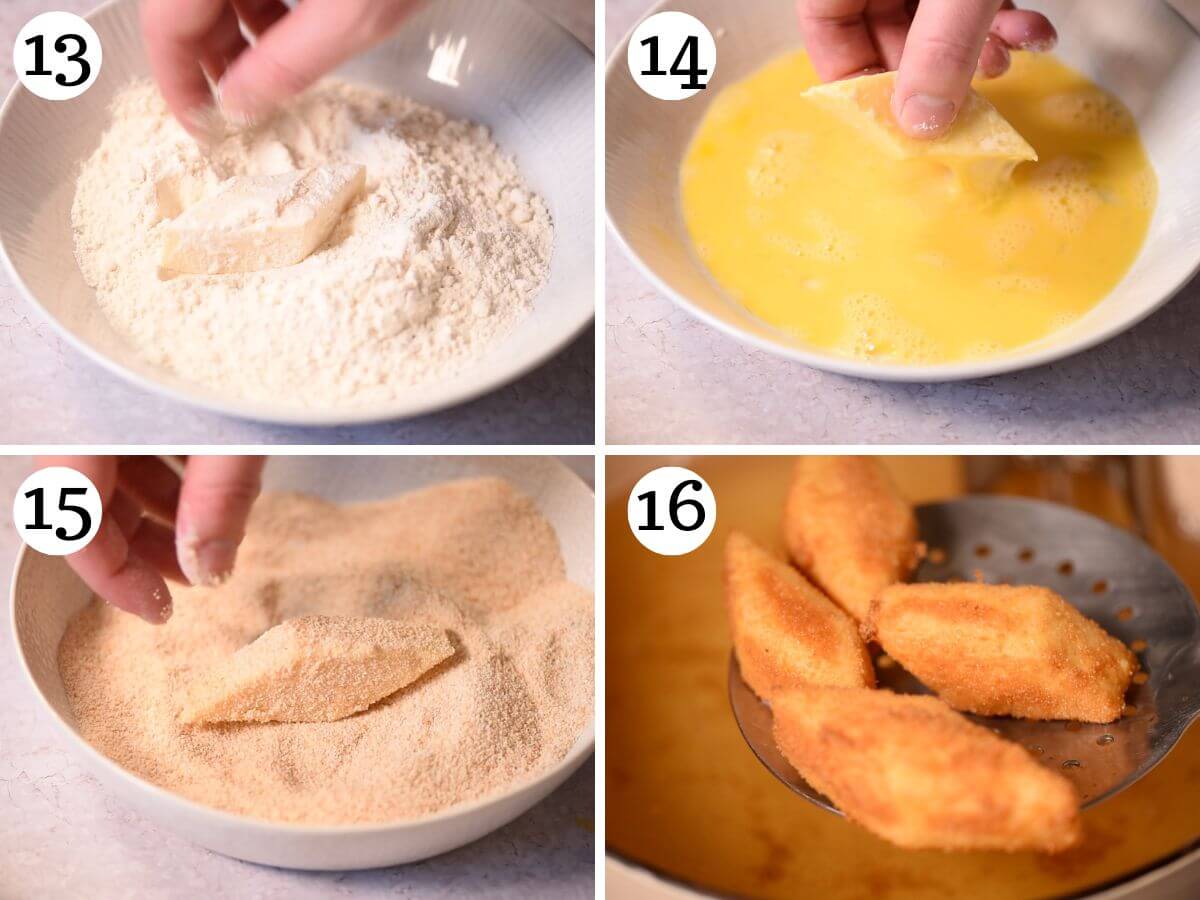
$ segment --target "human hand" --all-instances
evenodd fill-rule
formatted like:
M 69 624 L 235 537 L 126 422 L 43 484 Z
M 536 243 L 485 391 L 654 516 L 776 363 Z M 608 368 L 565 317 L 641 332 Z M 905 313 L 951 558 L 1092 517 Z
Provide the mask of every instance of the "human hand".
M 263 458 L 247 456 L 193 456 L 186 459 L 182 480 L 163 460 L 153 456 L 82 456 L 74 457 L 38 457 L 37 468 L 60 465 L 82 472 L 98 487 L 104 512 L 98 532 L 86 548 L 65 557 L 69 565 L 96 594 L 115 606 L 138 615 L 152 624 L 163 624 L 171 615 L 172 601 L 165 579 L 192 584 L 217 584 L 230 574 L 250 510 L 259 492 Z
M 898 70 L 891 109 L 901 127 L 913 137 L 934 137 L 944 132 L 953 122 L 965 98 L 974 73 L 994 78 L 1009 69 L 1011 49 L 1046 51 L 1058 41 L 1056 31 L 1045 15 L 1017 9 L 1010 0 L 923 0 L 919 3 L 902 0 L 798 0 L 798 11 L 808 53 L 820 77 L 826 81 L 892 69 Z
M 171 111 L 196 139 L 208 140 L 218 116 L 210 83 L 217 85 L 217 101 L 222 115 L 241 124 L 255 121 L 351 57 L 389 36 L 418 0 L 304 0 L 291 11 L 281 0 L 142 0 L 141 23 L 151 69 Z M 244 37 L 240 25 L 255 38 L 252 46 Z

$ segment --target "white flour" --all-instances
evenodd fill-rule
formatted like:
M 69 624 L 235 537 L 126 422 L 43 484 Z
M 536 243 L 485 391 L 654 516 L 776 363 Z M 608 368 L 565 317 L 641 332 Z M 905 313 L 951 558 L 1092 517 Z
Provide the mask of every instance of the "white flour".
M 80 173 L 72 212 L 77 260 L 107 317 L 144 357 L 181 377 L 242 398 L 307 407 L 364 406 L 395 400 L 410 386 L 446 376 L 470 362 L 530 311 L 533 297 L 546 280 L 553 231 L 548 211 L 481 126 L 454 120 L 407 99 L 364 87 L 326 80 L 272 121 L 202 151 L 173 120 L 153 83 L 139 81 L 120 92 L 113 104 L 111 125 Z M 159 210 L 158 185 L 170 185 L 173 198 L 181 175 L 185 177 L 189 202 L 213 194 L 222 180 L 238 175 L 266 175 L 323 164 L 364 164 L 367 187 L 322 246 L 300 263 L 284 268 L 232 275 L 171 277 L 159 271 L 165 219 Z

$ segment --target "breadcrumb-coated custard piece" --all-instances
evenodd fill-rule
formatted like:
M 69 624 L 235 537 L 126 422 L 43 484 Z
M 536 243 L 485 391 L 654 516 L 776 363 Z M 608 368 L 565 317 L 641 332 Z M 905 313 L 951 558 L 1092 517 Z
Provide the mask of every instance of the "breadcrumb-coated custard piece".
M 865 621 L 872 601 L 882 588 L 909 578 L 920 556 L 916 520 L 911 506 L 900 494 L 877 459 L 853 456 L 808 456 L 797 460 L 785 507 L 783 525 L 785 541 L 792 559 L 812 581 L 859 621 Z
M 956 583 L 896 585 L 883 590 L 873 606 L 863 635 L 880 642 L 888 654 L 956 709 L 983 715 L 1006 715 L 1031 719 L 1065 719 L 1101 723 L 1119 719 L 1130 680 L 1139 667 L 1132 651 L 1052 591 L 1043 587 Z
M 743 679 L 761 699 L 769 699 L 778 690 L 808 682 L 849 687 L 874 687 L 875 672 L 855 622 L 787 563 L 771 555 L 746 536 L 737 532 L 730 534 L 725 547 L 725 594 L 735 651 Z
M 276 625 L 194 680 L 186 691 L 179 718 L 186 725 L 226 722 L 332 722 L 356 713 L 407 686 L 456 653 L 445 629 L 382 618 L 306 615 Z
M 908 849 L 981 850 L 1060 852 L 1077 844 L 1082 836 L 1078 794 L 1069 780 L 1037 763 L 1023 748 L 964 718 L 933 696 L 897 695 L 888 691 L 804 685 L 778 694 L 772 701 L 775 740 L 782 753 L 811 786 L 825 794 L 852 821 L 896 845 Z

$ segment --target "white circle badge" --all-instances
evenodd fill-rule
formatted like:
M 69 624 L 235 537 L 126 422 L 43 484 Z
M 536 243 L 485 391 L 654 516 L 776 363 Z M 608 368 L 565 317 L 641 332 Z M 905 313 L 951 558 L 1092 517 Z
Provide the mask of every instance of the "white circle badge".
M 40 14 L 29 21 L 18 33 L 13 50 L 14 69 L 21 83 L 38 97 L 55 101 L 72 99 L 82 94 L 94 83 L 100 72 L 103 54 L 99 36 L 87 21 L 74 14 L 56 11 Z
M 13 505 L 14 524 L 22 540 L 32 548 L 46 555 L 61 556 L 79 551 L 90 543 L 98 531 L 102 516 L 102 505 L 99 491 L 86 475 L 69 467 L 53 466 L 34 471 L 19 487 Z
M 632 77 L 643 91 L 659 99 L 673 101 L 686 99 L 705 89 L 715 70 L 717 58 L 716 44 L 711 32 L 698 18 L 682 12 L 668 11 L 650 16 L 637 26 L 630 39 L 628 49 L 628 64 Z
M 704 544 L 715 526 L 717 512 L 715 495 L 707 483 L 698 474 L 687 468 L 670 466 L 656 469 L 643 476 L 630 493 L 627 508 L 628 520 L 632 533 L 643 546 L 659 555 L 678 556 L 689 553 Z

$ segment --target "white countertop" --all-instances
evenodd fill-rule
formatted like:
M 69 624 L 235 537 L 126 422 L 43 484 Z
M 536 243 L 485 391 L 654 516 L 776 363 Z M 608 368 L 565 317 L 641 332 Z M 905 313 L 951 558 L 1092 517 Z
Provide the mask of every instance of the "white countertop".
M 1011 444 L 1200 443 L 1200 280 L 1193 280 L 1172 302 L 1135 328 L 1101 346 L 1058 363 L 1015 374 L 951 384 L 901 384 L 868 381 L 822 372 L 747 346 L 697 321 L 646 282 L 610 235 L 606 263 L 606 438 L 609 444 L 802 443 L 994 443 Z M 650 5 L 650 0 L 607 0 L 607 47 L 611 50 Z M 1200 0 L 1188 0 L 1188 10 L 1200 10 Z
M 61 339 L 42 314 L 24 301 L 4 271 L 0 271 L 0 352 L 5 362 L 0 373 L 0 444 L 171 444 L 594 444 L 595 392 L 594 327 L 589 327 L 564 350 L 545 365 L 500 390 L 459 407 L 413 419 L 376 425 L 323 429 L 267 425 L 221 416 L 168 400 L 131 385 L 84 357 Z M 100 0 L 3 0 L 0 13 L 0 98 L 16 83 L 10 49 L 19 29 L 34 15 L 51 9 L 84 13 Z M 530 0 L 565 25 L 591 48 L 594 44 L 592 0 Z

